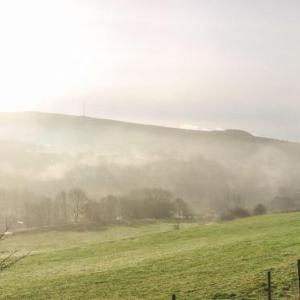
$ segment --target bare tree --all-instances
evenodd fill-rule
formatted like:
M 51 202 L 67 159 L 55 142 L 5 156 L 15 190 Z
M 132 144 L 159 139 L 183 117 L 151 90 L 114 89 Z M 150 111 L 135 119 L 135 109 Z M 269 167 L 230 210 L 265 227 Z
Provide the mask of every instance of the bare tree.
M 59 209 L 61 213 L 61 218 L 65 224 L 68 220 L 67 203 L 67 193 L 64 191 L 62 191 L 57 197 L 56 199 L 59 204 Z
M 69 192 L 69 198 L 71 202 L 72 206 L 73 219 L 75 223 L 78 223 L 81 213 L 82 215 L 84 205 L 88 200 L 88 198 L 83 190 L 79 189 L 74 189 Z
M 14 251 L 13 251 L 9 254 L 3 258 L 0 259 L 0 272 L 2 272 L 7 269 L 11 267 L 17 263 L 22 260 L 26 257 L 30 255 L 30 253 L 27 253 L 22 255 L 18 255 L 18 252 L 20 252 L 16 250 Z M 5 231 L 1 232 L 0 235 L 0 242 L 2 242 L 5 238 L 10 229 L 10 225 L 8 225 L 7 218 L 5 218 Z

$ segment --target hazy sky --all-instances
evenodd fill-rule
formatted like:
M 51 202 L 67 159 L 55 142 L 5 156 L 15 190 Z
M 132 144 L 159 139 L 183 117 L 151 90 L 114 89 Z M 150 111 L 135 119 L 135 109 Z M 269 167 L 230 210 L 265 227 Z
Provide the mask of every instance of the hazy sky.
M 300 141 L 300 37 L 300 0 L 99 0 L 0 0 L 0 111 L 34 110 L 81 114 L 82 102 L 86 101 L 87 113 L 92 116 L 140 122 L 199 128 L 242 128 L 258 134 Z

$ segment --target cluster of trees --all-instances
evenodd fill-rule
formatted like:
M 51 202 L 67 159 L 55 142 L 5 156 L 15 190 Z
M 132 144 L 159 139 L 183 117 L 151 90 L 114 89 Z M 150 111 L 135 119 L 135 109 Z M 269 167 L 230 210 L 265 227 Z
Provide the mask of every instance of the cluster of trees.
M 223 198 L 222 202 L 218 202 L 219 206 L 215 207 L 218 214 L 222 220 L 232 220 L 236 218 L 240 218 L 249 217 L 249 216 L 266 214 L 267 212 L 271 213 L 296 211 L 300 211 L 300 190 L 296 189 L 292 187 L 284 187 L 278 189 L 278 194 L 270 200 L 258 204 L 251 208 L 249 208 L 249 205 L 241 195 L 233 192 L 229 193 Z
M 28 191 L 20 190 L 10 190 L 0 189 L 0 231 L 6 232 L 8 228 L 29 228 L 68 224 L 91 223 L 98 223 L 107 224 L 122 220 L 157 219 L 179 218 L 177 219 L 191 218 L 192 214 L 186 202 L 179 198 L 176 198 L 171 192 L 161 189 L 141 189 L 133 191 L 125 195 L 110 195 L 100 199 L 95 199 L 91 198 L 81 189 L 74 189 L 67 191 L 62 191 L 52 198 L 34 194 Z M 202 214 L 193 209 L 193 215 L 202 219 L 206 217 L 207 221 L 219 219 L 226 220 L 264 214 L 268 212 L 283 212 L 300 210 L 300 191 L 289 189 L 281 189 L 276 197 L 271 201 L 262 202 L 254 207 L 239 194 L 234 192 L 224 194 L 222 205 L 220 201 L 215 209 Z
M 222 210 L 219 216 L 221 220 L 225 221 L 232 220 L 238 218 L 243 218 L 258 215 L 262 215 L 267 213 L 268 209 L 266 205 L 262 204 L 261 203 L 256 205 L 251 209 L 248 208 L 247 204 L 242 197 L 238 194 L 231 193 L 233 194 L 227 195 L 226 204 L 223 205 Z
M 73 189 L 67 192 L 61 192 L 54 199 L 42 197 L 37 200 L 30 201 L 26 201 L 24 207 L 24 222 L 27 227 L 37 227 L 64 224 L 89 222 L 90 223 L 110 223 L 121 220 L 152 219 L 185 218 L 190 217 L 189 209 L 186 203 L 182 199 L 174 197 L 170 192 L 160 189 L 145 189 L 137 190 L 123 196 L 115 196 L 111 195 L 98 200 L 90 199 L 82 189 Z
M 225 214 L 221 215 L 221 220 L 232 220 L 238 218 L 243 218 L 258 215 L 263 215 L 267 213 L 267 209 L 265 205 L 261 204 L 257 204 L 252 210 L 250 210 L 242 206 L 238 206 L 229 210 Z
M 270 211 L 275 212 L 280 212 L 299 211 L 300 209 L 300 193 L 299 189 L 294 189 L 290 187 L 286 187 L 284 188 L 280 188 L 277 195 L 273 199 L 270 203 L 269 205 L 270 209 Z
M 162 219 L 168 219 L 172 218 L 183 219 L 191 218 L 192 215 L 187 203 L 180 198 L 176 198 L 171 192 L 161 189 L 142 189 L 133 191 L 126 195 L 118 196 L 110 195 L 98 200 L 90 199 L 82 189 L 73 189 L 67 192 L 61 192 L 53 199 L 42 197 L 37 200 L 25 202 L 24 224 L 28 227 L 36 227 L 65 224 L 94 223 L 108 224 L 123 220 Z M 236 218 L 241 218 L 248 217 L 252 215 L 261 215 L 267 213 L 267 207 L 261 203 L 257 205 L 251 210 L 246 208 L 245 203 L 240 196 L 236 195 L 229 198 L 226 206 L 220 216 L 221 220 L 232 220 Z

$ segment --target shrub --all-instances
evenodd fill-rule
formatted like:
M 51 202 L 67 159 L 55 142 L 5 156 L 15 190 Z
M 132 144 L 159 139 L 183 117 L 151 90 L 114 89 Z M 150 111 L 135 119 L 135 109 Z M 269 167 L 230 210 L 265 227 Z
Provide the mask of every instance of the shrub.
M 265 206 L 263 204 L 259 204 L 255 206 L 253 210 L 253 215 L 262 215 L 266 214 L 267 210 Z
M 243 218 L 251 216 L 249 210 L 246 209 L 241 207 L 238 207 L 230 210 L 226 213 L 222 215 L 221 216 L 221 220 L 226 221 L 235 220 L 233 219 L 239 218 Z

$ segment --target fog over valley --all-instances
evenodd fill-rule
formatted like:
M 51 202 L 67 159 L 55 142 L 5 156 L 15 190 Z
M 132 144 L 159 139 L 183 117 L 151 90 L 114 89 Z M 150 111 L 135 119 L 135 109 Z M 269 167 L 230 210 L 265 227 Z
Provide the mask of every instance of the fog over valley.
M 300 208 L 299 192 L 300 156 L 300 144 L 253 136 L 249 133 L 238 130 L 212 131 L 198 131 L 128 123 L 84 117 L 42 113 L 0 113 L 0 170 L 1 188 L 5 191 L 25 191 L 46 197 L 54 197 L 62 191 L 77 188 L 84 190 L 91 199 L 100 199 L 109 195 L 119 196 L 141 189 L 160 189 L 168 191 L 182 199 L 200 215 L 223 214 L 232 206 L 241 206 L 250 209 L 261 202 L 271 210 L 292 210 Z M 281 197 L 290 201 L 280 202 Z M 4 195 L 0 201 L 5 202 Z

